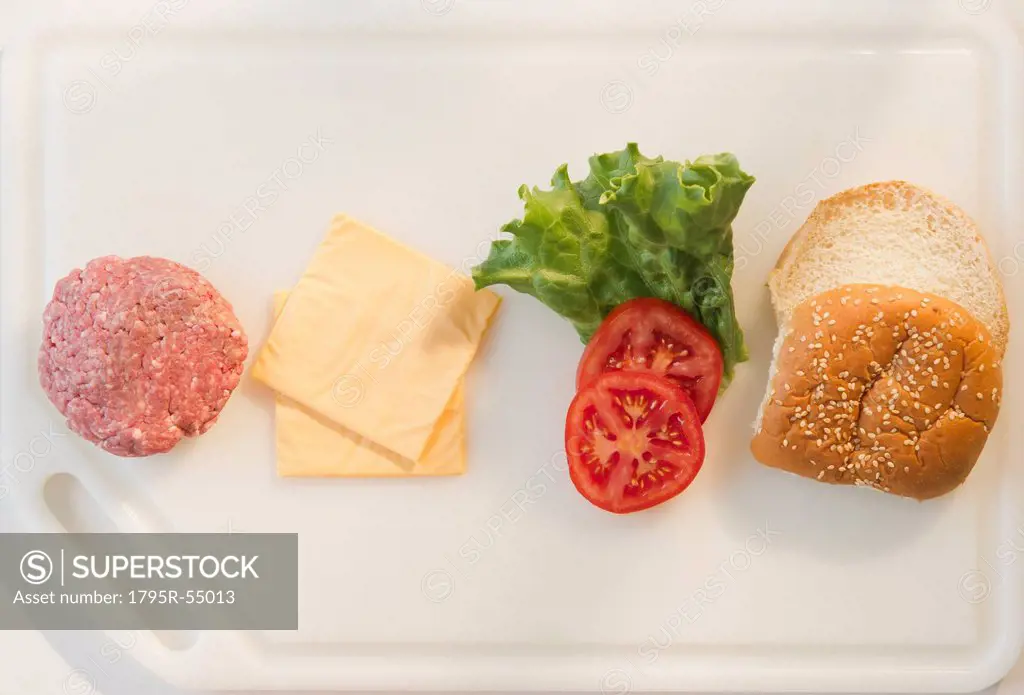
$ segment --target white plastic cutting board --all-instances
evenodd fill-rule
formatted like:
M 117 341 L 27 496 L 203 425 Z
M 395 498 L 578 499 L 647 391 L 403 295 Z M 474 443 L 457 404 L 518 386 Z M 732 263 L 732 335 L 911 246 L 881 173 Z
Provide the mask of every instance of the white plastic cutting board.
M 382 3 L 175 2 L 155 20 L 151 3 L 81 12 L 5 48 L 0 76 L 2 420 L 6 491 L 37 528 L 149 530 L 298 532 L 300 539 L 300 630 L 282 633 L 145 635 L 132 654 L 164 677 L 183 686 L 220 689 L 638 690 L 976 691 L 1010 669 L 1020 649 L 1020 534 L 1021 366 L 1014 341 L 1005 413 L 980 464 L 963 490 L 925 505 L 860 490 L 827 487 L 757 466 L 746 450 L 775 335 L 764 280 L 778 253 L 817 200 L 851 185 L 891 178 L 907 178 L 952 197 L 979 220 L 1005 273 L 1014 318 L 1020 330 L 1024 239 L 1020 204 L 1023 64 L 1019 41 L 983 0 L 888 3 L 522 1 L 431 0 Z M 68 435 L 36 384 L 34 364 L 41 310 L 57 278 L 99 254 L 160 255 L 196 266 L 231 300 L 257 349 L 268 330 L 272 292 L 295 283 L 333 214 L 342 210 L 445 262 L 466 268 L 482 258 L 501 224 L 519 214 L 518 185 L 544 184 L 562 161 L 580 178 L 589 154 L 638 141 L 644 153 L 682 159 L 728 149 L 758 178 L 735 225 L 739 259 L 736 295 L 752 353 L 707 425 L 707 466 L 684 497 L 651 512 L 619 519 L 588 506 L 569 485 L 561 451 L 564 416 L 581 347 L 570 326 L 531 298 L 507 292 L 500 318 L 469 377 L 469 474 L 444 480 L 281 480 L 274 473 L 272 395 L 247 378 L 210 434 L 152 460 L 118 460 Z M 67 511 L 84 493 L 94 498 L 94 511 Z

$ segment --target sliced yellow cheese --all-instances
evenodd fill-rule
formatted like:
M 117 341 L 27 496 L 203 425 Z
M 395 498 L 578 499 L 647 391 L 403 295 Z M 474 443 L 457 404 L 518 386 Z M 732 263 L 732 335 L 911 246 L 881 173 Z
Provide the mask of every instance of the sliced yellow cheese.
M 424 455 L 419 461 L 407 460 L 344 427 L 323 419 L 297 403 L 279 394 L 275 396 L 275 422 L 278 474 L 287 477 L 315 476 L 366 477 L 418 476 L 444 476 L 464 473 L 466 468 L 464 421 L 464 387 L 461 380 L 436 426 L 434 438 L 428 442 Z M 289 293 L 281 291 L 274 295 L 274 316 L 279 316 Z
M 301 279 L 292 290 L 252 368 L 253 376 L 324 422 L 335 424 L 407 462 L 422 462 L 431 443 L 443 434 L 438 428 L 501 300 L 491 291 L 476 292 L 470 279 L 350 218 L 338 216 Z

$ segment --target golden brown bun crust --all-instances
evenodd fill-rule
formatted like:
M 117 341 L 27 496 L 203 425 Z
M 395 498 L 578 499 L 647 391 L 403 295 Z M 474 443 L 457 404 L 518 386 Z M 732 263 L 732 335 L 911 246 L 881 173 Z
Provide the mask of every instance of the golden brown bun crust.
M 760 430 L 751 445 L 755 457 L 764 464 L 833 484 L 864 485 L 902 496 L 925 500 L 942 495 L 961 485 L 977 461 L 998 415 L 1002 396 L 1001 354 L 985 327 L 960 306 L 943 298 L 900 288 L 869 285 L 848 285 L 820 294 L 798 306 L 791 319 L 791 332 L 785 337 Z

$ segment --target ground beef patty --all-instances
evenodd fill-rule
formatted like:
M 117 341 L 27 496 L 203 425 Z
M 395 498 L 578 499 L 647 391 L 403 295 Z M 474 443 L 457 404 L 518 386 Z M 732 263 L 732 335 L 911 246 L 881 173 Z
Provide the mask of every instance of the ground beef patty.
M 142 456 L 169 451 L 182 437 L 202 434 L 212 426 L 240 379 L 248 349 L 247 338 L 229 303 L 197 272 L 170 260 L 145 256 L 128 259 L 111 256 L 95 259 L 58 282 L 43 315 L 43 338 L 37 365 L 43 389 L 67 420 L 69 428 L 115 455 Z

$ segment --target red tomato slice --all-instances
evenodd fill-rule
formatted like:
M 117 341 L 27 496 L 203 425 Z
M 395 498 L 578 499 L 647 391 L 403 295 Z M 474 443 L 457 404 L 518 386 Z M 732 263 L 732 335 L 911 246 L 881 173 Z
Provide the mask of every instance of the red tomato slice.
M 640 511 L 662 503 L 685 490 L 700 470 L 705 456 L 705 444 L 697 410 L 686 392 L 669 379 L 646 372 L 610 371 L 601 375 L 578 392 L 569 408 L 565 432 L 566 447 L 570 476 L 578 491 L 597 507 L 618 514 Z
M 580 361 L 577 374 L 577 390 L 604 372 L 614 370 L 644 371 L 668 377 L 688 392 L 697 408 L 702 423 L 706 420 L 716 400 L 723 375 L 723 360 L 717 342 L 706 329 L 686 312 L 672 303 L 657 298 L 640 298 L 621 304 L 608 315 L 588 344 Z

